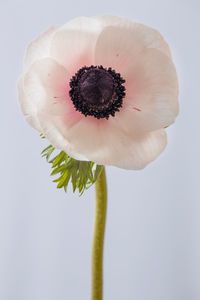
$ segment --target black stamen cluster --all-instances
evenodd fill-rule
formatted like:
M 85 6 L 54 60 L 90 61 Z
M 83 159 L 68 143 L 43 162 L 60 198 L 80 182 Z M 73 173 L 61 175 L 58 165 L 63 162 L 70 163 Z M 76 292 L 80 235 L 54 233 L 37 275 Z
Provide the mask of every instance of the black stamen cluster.
M 125 89 L 124 85 L 125 81 L 121 76 L 121 75 L 111 68 L 105 68 L 102 66 L 93 66 L 88 67 L 84 66 L 71 78 L 70 83 L 70 89 L 69 94 L 76 110 L 79 111 L 86 116 L 90 115 L 96 117 L 97 119 L 104 118 L 108 119 L 110 116 L 114 117 L 116 112 L 122 107 L 123 99 L 125 96 Z

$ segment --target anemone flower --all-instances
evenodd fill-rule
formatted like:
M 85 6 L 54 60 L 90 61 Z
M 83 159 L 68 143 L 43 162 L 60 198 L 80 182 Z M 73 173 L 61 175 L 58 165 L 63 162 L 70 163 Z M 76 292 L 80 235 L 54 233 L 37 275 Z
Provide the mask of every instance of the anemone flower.
M 93 279 L 92 300 L 102 300 L 102 261 L 106 206 L 106 186 L 104 165 L 112 165 L 126 169 L 142 169 L 162 152 L 167 142 L 165 128 L 174 122 L 178 112 L 178 81 L 169 46 L 159 32 L 147 26 L 119 17 L 104 16 L 91 18 L 81 17 L 77 18 L 60 27 L 52 27 L 35 39 L 28 47 L 25 58 L 23 71 L 19 81 L 19 97 L 21 108 L 28 123 L 42 134 L 51 144 L 43 151 L 43 155 L 52 163 L 52 175 L 59 174 L 59 178 L 55 179 L 59 188 L 66 187 L 71 179 L 74 191 L 77 187 L 80 193 L 96 181 L 97 203 L 96 225 L 94 237 L 93 260 Z M 49 160 L 55 148 L 61 151 L 57 156 Z

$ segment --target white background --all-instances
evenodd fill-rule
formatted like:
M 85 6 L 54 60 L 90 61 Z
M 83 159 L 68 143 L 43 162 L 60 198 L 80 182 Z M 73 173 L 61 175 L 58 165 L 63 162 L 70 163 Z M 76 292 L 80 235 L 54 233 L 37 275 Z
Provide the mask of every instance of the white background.
M 164 1 L 154 0 L 110 0 L 92 1 L 82 0 L 70 1 L 32 0 L 0 0 L 0 134 L 1 140 L 0 159 L 0 300 L 90 300 L 90 252 L 92 236 L 94 201 L 94 192 L 93 188 L 80 198 L 76 195 L 57 190 L 49 175 L 50 169 L 48 165 L 40 156 L 40 152 L 45 145 L 36 132 L 27 125 L 22 116 L 17 103 L 16 81 L 20 73 L 25 48 L 28 42 L 49 26 L 62 24 L 75 16 L 107 14 L 126 16 L 156 28 L 164 35 L 171 46 L 180 81 L 180 103 L 181 111 L 176 123 L 168 129 L 169 142 L 166 151 L 153 163 L 142 171 L 128 171 L 115 168 L 108 168 L 109 199 L 105 254 L 105 300 L 200 300 L 200 179 L 199 175 L 200 159 L 200 121 L 200 6 L 198 0 L 168 0 Z

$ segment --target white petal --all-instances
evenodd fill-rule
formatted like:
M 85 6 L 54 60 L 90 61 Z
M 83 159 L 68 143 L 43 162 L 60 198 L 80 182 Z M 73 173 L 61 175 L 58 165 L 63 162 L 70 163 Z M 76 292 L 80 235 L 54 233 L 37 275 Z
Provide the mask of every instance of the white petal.
M 126 82 L 126 97 L 124 100 L 123 108 L 121 109 L 120 113 L 116 114 L 116 121 L 120 123 L 122 127 L 127 127 L 127 130 L 134 130 L 138 131 L 142 130 L 149 131 L 154 130 L 168 126 L 173 123 L 178 113 L 178 83 L 176 71 L 173 62 L 168 57 L 157 50 L 153 49 L 144 50 L 138 59 L 137 64 L 133 65 L 132 68 L 127 69 L 125 76 Z
M 71 76 L 76 72 L 82 67 L 86 65 L 89 66 L 94 64 L 94 50 L 97 38 L 102 28 L 101 23 L 94 18 L 79 17 L 75 19 L 63 26 L 59 28 L 59 29 L 54 36 L 51 46 L 51 56 L 57 60 L 61 64 L 66 67 L 69 72 Z
M 95 56 L 95 64 L 113 68 L 117 71 L 123 73 L 123 70 L 127 68 L 133 61 L 133 60 L 137 61 L 138 54 L 146 48 L 151 48 L 156 49 L 162 52 L 168 56 L 170 56 L 170 51 L 168 46 L 159 32 L 149 27 L 142 24 L 136 23 L 122 18 L 114 17 L 99 17 L 103 25 L 105 26 L 98 38 L 96 45 Z
M 79 154 L 84 159 L 93 161 L 99 164 L 112 165 L 128 169 L 140 169 L 144 167 L 161 153 L 166 144 L 166 135 L 164 130 L 160 130 L 148 133 L 144 133 L 141 135 L 129 135 L 118 127 L 116 127 L 112 119 L 106 120 L 98 120 L 92 117 L 84 117 L 79 121 L 69 124 L 69 120 L 65 120 L 51 115 L 41 117 L 41 122 L 44 133 L 53 145 L 58 145 L 59 140 L 61 143 L 58 148 L 64 149 L 70 156 L 76 158 Z M 63 144 L 61 138 L 58 133 L 62 134 Z M 48 129 L 52 124 L 52 129 Z M 57 132 L 53 129 L 53 128 L 57 128 Z
M 138 170 L 143 168 L 158 157 L 165 148 L 167 144 L 167 139 L 166 132 L 162 129 L 159 130 L 150 132 L 143 135 L 132 141 L 132 143 L 128 144 L 121 159 L 117 160 L 115 165 L 118 167 L 126 169 L 138 169 Z
M 171 54 L 169 46 L 162 35 L 155 29 L 149 26 L 136 22 L 130 20 L 122 17 L 105 15 L 106 16 L 100 16 L 95 18 L 99 20 L 100 20 L 103 26 L 105 27 L 107 26 L 124 27 L 128 30 L 132 30 L 131 31 L 133 35 L 132 38 L 137 37 L 145 48 L 153 48 L 158 50 L 162 52 L 171 58 Z
M 31 102 L 29 105 L 28 103 L 26 94 L 24 91 L 23 76 L 19 78 L 18 85 L 18 93 L 19 101 L 21 108 L 22 111 L 26 119 L 26 120 L 30 125 L 41 133 L 42 131 L 42 127 L 41 129 L 40 123 L 38 119 L 36 114 L 33 115 L 31 107 Z
M 24 60 L 24 71 L 26 71 L 30 66 L 32 64 L 37 60 L 40 59 L 47 57 L 49 57 L 50 53 L 50 46 L 53 34 L 54 34 L 57 28 L 55 27 L 51 27 L 37 38 L 31 42 L 26 51 L 25 59 Z
M 74 108 L 68 94 L 69 88 L 69 80 L 68 75 L 66 69 L 55 61 L 49 58 L 45 58 L 37 61 L 32 65 L 27 73 L 25 73 L 19 84 L 19 90 L 20 102 L 22 110 L 30 124 L 38 130 L 41 130 L 40 122 L 38 118 L 38 114 L 44 110 L 46 113 L 50 112 L 54 115 L 62 116 L 62 115 L 70 113 L 75 112 Z
M 74 124 L 76 124 L 79 120 L 75 119 L 72 113 L 65 116 L 58 116 L 50 114 L 49 114 L 45 111 L 44 111 L 39 114 L 40 123 L 42 128 L 42 131 L 45 136 L 54 147 L 61 150 L 65 151 L 67 154 L 75 159 L 85 161 L 89 160 L 82 154 L 77 152 L 67 139 L 67 133 L 70 128 Z
M 166 145 L 166 135 L 164 130 L 160 130 L 140 135 L 129 134 L 129 135 L 118 127 L 115 126 L 112 120 L 108 122 L 104 121 L 101 123 L 96 122 L 95 125 L 88 120 L 83 119 L 68 131 L 68 140 L 72 146 L 73 145 L 75 150 L 81 153 L 90 160 L 102 165 L 111 165 L 127 169 L 141 169 L 156 158 L 164 149 Z
M 166 55 L 170 57 L 171 57 L 171 52 L 169 46 L 160 32 L 159 32 L 155 29 L 149 26 L 124 18 L 116 16 L 112 16 L 104 15 L 106 16 L 101 16 L 96 18 L 100 20 L 104 26 L 117 26 L 121 27 L 125 26 L 127 29 L 131 27 L 131 30 L 134 31 L 135 36 L 140 36 L 140 40 L 144 47 L 157 49 L 158 50 L 162 52 Z

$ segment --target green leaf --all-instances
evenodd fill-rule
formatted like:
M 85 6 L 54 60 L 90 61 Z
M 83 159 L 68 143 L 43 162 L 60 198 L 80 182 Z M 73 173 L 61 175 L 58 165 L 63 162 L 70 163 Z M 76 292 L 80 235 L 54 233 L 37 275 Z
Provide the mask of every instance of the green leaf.
M 57 188 L 61 188 L 67 185 L 69 181 L 70 177 L 70 174 L 67 172 L 65 172 L 62 177 L 57 186 Z
M 54 168 L 50 175 L 52 176 L 62 172 L 62 171 L 66 170 L 66 166 L 67 165 L 63 164 L 59 166 L 55 168 Z
M 58 152 L 52 145 L 47 146 L 41 153 L 42 157 L 46 158 L 47 162 L 51 165 L 51 176 L 58 176 L 52 181 L 57 183 L 57 188 L 59 189 L 63 188 L 66 193 L 69 184 L 71 181 L 73 192 L 78 191 L 81 196 L 84 192 L 84 191 L 93 185 L 96 181 L 102 169 L 102 166 L 98 165 L 93 162 L 89 161 L 79 161 L 74 159 L 67 154 L 63 151 Z
M 41 132 L 40 136 L 43 140 L 45 137 Z
M 55 149 L 52 145 L 50 145 L 44 149 L 41 154 L 42 154 L 42 157 L 46 157 L 46 159 L 48 162 L 51 155 Z
M 55 167 L 59 165 L 63 160 L 66 155 L 67 154 L 63 151 L 61 151 L 57 156 L 50 161 L 51 164 L 52 162 L 52 167 Z

